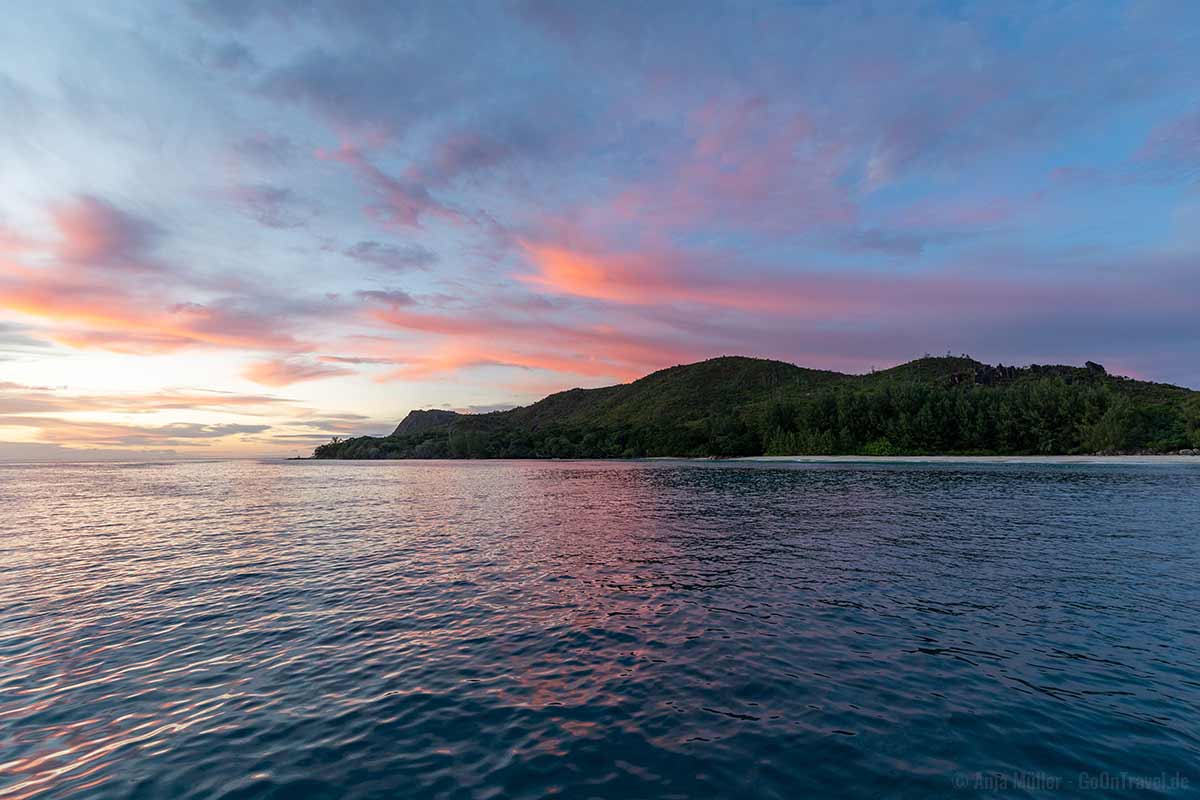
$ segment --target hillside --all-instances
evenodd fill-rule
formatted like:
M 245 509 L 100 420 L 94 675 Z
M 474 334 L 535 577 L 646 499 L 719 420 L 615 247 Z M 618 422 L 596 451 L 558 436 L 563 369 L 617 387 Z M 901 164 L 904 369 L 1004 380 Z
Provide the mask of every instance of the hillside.
M 1200 447 L 1200 394 L 1185 388 L 1110 376 L 1101 365 L 1004 367 L 987 365 L 966 357 L 928 357 L 862 376 L 808 369 L 778 361 L 740 357 L 723 357 L 657 371 L 629 384 L 558 392 L 530 405 L 506 411 L 468 416 L 445 410 L 413 410 L 388 437 L 361 437 L 324 444 L 313 453 L 318 458 L 481 458 L 707 456 L 814 454 L 1069 454 L 1091 452 L 1169 452 Z
M 446 410 L 413 410 L 397 426 L 392 435 L 396 437 L 407 435 L 422 434 L 432 430 L 444 428 L 461 416 L 455 412 Z

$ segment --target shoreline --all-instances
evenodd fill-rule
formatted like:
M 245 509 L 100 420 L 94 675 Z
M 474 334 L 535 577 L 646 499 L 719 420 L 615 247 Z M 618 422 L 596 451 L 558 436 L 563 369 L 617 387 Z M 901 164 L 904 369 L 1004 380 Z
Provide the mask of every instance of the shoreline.
M 1192 464 L 1200 468 L 1200 457 L 1172 455 L 1056 456 L 962 456 L 940 455 L 888 456 L 844 455 L 806 455 L 802 456 L 757 456 L 723 457 L 656 456 L 630 458 L 434 458 L 426 459 L 404 458 L 292 458 L 267 460 L 342 463 L 540 463 L 671 463 L 691 465 L 782 464 L 895 464 L 918 463 L 940 464 L 1051 465 L 1114 466 L 1156 465 L 1167 466 Z
M 1120 455 L 1104 456 L 1090 455 L 1068 456 L 953 456 L 949 455 L 897 456 L 838 455 L 816 456 L 757 456 L 739 457 L 719 460 L 764 463 L 897 463 L 1028 464 L 1136 465 L 1200 464 L 1200 457 L 1185 455 L 1165 455 Z

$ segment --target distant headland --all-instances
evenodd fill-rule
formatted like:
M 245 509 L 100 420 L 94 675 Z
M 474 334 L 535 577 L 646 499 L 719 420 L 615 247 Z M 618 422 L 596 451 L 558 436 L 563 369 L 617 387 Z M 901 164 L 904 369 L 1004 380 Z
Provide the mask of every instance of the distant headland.
M 1008 366 L 984 364 L 967 357 L 925 357 L 890 369 L 857 375 L 804 368 L 774 360 L 728 356 L 661 370 L 628 384 L 558 392 L 528 406 L 483 414 L 462 414 L 445 410 L 414 410 L 388 436 L 336 439 L 315 449 L 315 459 L 464 458 L 606 458 L 822 455 L 826 456 L 1164 454 L 1200 455 L 1200 391 L 1110 375 L 1101 364 Z

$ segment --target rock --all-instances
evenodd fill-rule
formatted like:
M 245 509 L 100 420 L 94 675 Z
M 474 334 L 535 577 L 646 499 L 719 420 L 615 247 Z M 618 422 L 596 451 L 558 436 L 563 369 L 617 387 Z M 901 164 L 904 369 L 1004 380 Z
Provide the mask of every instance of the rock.
M 398 425 L 391 435 L 396 436 L 423 433 L 435 429 L 447 427 L 462 416 L 455 411 L 436 409 L 428 410 L 412 410 Z

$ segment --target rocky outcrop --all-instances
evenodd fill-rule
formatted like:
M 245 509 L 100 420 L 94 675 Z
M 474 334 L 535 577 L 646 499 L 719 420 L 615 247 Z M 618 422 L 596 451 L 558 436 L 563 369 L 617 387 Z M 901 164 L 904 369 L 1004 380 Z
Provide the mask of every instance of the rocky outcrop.
M 408 434 L 416 434 L 447 427 L 458 419 L 461 415 L 454 411 L 434 409 L 427 410 L 413 410 L 399 423 L 392 435 L 396 436 Z
M 979 364 L 975 369 L 973 377 L 975 384 L 986 386 L 992 386 L 1014 380 L 1020 375 L 1020 369 L 1012 366 Z
M 1095 452 L 1091 455 L 1098 456 L 1200 456 L 1200 449 L 1190 449 L 1186 448 L 1175 451 L 1167 451 L 1152 449 L 1136 449 L 1130 450 L 1108 449 Z

